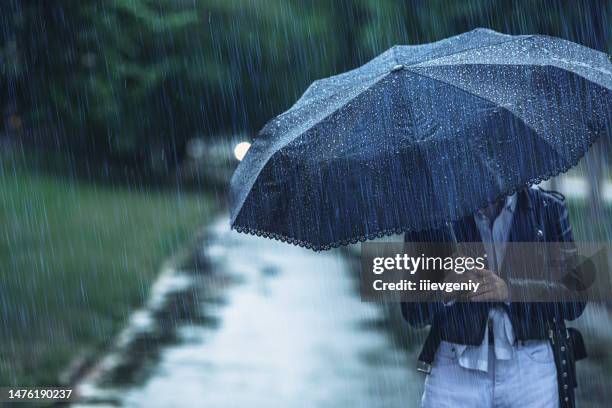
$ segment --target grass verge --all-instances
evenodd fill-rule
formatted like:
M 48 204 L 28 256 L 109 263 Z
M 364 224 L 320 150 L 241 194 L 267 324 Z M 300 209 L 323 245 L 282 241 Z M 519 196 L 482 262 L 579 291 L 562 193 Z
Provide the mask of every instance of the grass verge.
M 178 193 L 174 191 L 136 191 L 123 187 L 103 186 L 45 176 L 7 164 L 0 166 L 0 386 L 55 385 L 58 374 L 76 355 L 105 346 L 123 325 L 131 310 L 143 303 L 163 261 L 193 236 L 197 228 L 205 223 L 213 209 L 213 201 L 203 193 Z

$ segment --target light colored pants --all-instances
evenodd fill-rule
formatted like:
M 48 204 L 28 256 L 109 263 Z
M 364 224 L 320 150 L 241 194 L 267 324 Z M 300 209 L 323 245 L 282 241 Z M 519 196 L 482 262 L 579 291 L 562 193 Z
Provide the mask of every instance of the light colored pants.
M 431 373 L 426 378 L 422 404 L 423 408 L 459 408 L 463 407 L 476 408 L 519 408 L 555 408 L 559 407 L 557 373 L 551 346 L 547 341 L 529 341 L 522 345 L 514 345 L 511 360 L 495 360 L 493 347 L 490 347 L 488 372 L 467 369 L 460 366 L 450 343 L 442 342 L 436 354 Z

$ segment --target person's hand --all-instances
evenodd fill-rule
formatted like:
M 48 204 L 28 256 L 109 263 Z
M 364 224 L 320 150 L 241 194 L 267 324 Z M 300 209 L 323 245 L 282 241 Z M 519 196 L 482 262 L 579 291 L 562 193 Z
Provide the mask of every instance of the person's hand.
M 446 283 L 468 283 L 470 280 L 475 283 L 480 282 L 482 283 L 482 274 L 474 270 L 466 271 L 461 274 L 456 273 L 453 271 L 447 273 L 444 280 L 442 280 Z M 445 292 L 443 295 L 443 301 L 446 303 L 454 301 L 463 301 L 470 300 L 468 294 L 464 292 L 457 292 L 453 291 L 451 292 Z
M 503 279 L 493 272 L 487 269 L 475 270 L 476 281 L 480 284 L 476 292 L 472 292 L 468 296 L 471 301 L 507 301 L 509 296 L 509 292 L 507 284 Z M 473 276 L 471 280 L 475 280 Z

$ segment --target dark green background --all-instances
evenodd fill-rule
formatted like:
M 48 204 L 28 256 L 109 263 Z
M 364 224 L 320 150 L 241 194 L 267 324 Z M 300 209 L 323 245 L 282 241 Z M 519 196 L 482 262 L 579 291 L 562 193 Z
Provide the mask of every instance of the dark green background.
M 77 159 L 96 163 L 149 166 L 153 157 L 162 155 L 170 168 L 182 160 L 186 141 L 193 137 L 213 138 L 242 131 L 254 133 L 269 119 L 287 109 L 313 80 L 358 66 L 394 44 L 410 44 L 434 41 L 481 26 L 512 34 L 533 33 L 557 35 L 609 53 L 611 43 L 609 18 L 612 1 L 507 0 L 428 0 L 399 1 L 385 0 L 259 0 L 31 0 L 27 1 L 3 0 L 0 5 L 0 85 L 0 105 L 4 108 L 5 126 L 22 133 L 21 138 L 38 147 L 55 148 L 71 153 Z

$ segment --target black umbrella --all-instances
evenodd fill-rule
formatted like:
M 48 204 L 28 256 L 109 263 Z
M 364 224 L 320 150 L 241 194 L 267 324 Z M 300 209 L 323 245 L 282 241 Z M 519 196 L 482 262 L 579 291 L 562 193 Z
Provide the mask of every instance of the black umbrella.
M 484 29 L 473 31 L 434 43 L 414 46 L 395 46 L 357 69 L 313 83 L 293 107 L 268 123 L 258 135 L 231 181 L 231 225 L 235 230 L 277 239 L 317 250 L 321 250 L 391 234 L 438 227 L 445 222 L 463 217 L 504 195 L 564 172 L 575 165 L 599 135 L 609 137 L 612 112 L 612 64 L 606 54 L 558 38 L 536 35 L 511 36 Z

